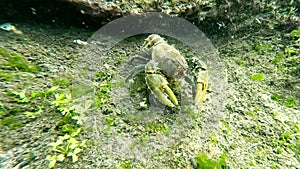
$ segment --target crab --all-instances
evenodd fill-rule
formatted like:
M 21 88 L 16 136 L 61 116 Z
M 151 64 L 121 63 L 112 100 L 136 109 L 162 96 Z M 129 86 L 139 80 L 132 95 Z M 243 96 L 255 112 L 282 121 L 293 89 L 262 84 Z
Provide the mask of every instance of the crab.
M 169 107 L 174 107 L 179 105 L 176 97 L 173 91 L 169 86 L 169 82 L 172 83 L 176 81 L 181 82 L 185 80 L 192 85 L 195 90 L 194 92 L 194 103 L 197 105 L 204 101 L 208 84 L 208 78 L 209 78 L 206 64 L 200 60 L 194 60 L 193 65 L 189 65 L 194 69 L 189 71 L 189 66 L 185 58 L 180 53 L 176 48 L 168 44 L 160 35 L 156 34 L 151 34 L 145 39 L 141 53 L 132 57 L 129 61 L 131 63 L 136 59 L 146 62 L 144 64 L 140 64 L 134 67 L 126 78 L 127 82 L 139 73 L 143 71 L 145 72 L 145 80 L 148 87 L 153 95 L 163 104 Z M 194 80 L 189 79 L 191 73 L 194 78 Z

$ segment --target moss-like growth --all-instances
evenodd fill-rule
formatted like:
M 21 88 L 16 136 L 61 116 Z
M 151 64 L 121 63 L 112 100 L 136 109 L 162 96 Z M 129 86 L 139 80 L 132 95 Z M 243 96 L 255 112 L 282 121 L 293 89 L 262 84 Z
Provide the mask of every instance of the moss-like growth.
M 171 132 L 170 127 L 165 124 L 161 124 L 158 122 L 151 122 L 147 124 L 147 125 L 151 132 L 155 132 L 162 133 L 167 136 L 170 136 Z
M 195 160 L 197 164 L 197 168 L 200 169 L 221 169 L 226 167 L 226 155 L 224 154 L 222 154 L 219 160 L 214 160 L 209 158 L 205 153 L 201 152 L 199 152 L 199 153 L 195 159 Z
M 62 88 L 68 88 L 71 84 L 72 78 L 71 77 L 61 78 L 60 77 L 52 79 L 53 84 L 56 85 L 60 86 Z
M 71 87 L 72 97 L 74 98 L 78 98 L 84 95 L 88 95 L 86 94 L 91 93 L 93 94 L 93 86 L 90 86 L 82 84 L 77 84 L 79 85 L 74 85 Z
M 295 107 L 297 104 L 297 99 L 292 97 L 287 97 L 283 95 L 279 94 L 272 94 L 271 97 L 272 100 L 278 101 L 278 102 L 283 104 L 285 106 L 291 108 L 291 107 Z
M 2 79 L 6 81 L 8 81 L 12 80 L 15 75 L 16 77 L 16 74 L 12 73 L 0 72 L 0 79 Z
M 260 73 L 256 74 L 255 74 L 251 76 L 251 80 L 256 81 L 263 81 L 264 79 L 264 74 Z
M 13 118 L 5 118 L 7 119 L 3 119 L 1 122 L 2 125 L 5 126 L 9 127 L 11 130 L 18 128 L 23 126 L 24 125 Z
M 3 104 L 3 103 L 0 102 L 0 118 L 3 118 L 7 113 L 7 111 Z
M 110 116 L 106 117 L 106 124 L 109 126 L 113 126 L 115 123 L 115 118 L 113 116 Z
M 22 56 L 15 53 L 11 54 L 4 48 L 1 48 L 0 46 L 0 57 L 2 57 L 5 61 L 4 60 L 1 64 L 10 69 L 14 69 L 18 71 L 34 73 L 36 73 L 40 71 L 40 68 L 36 65 L 28 62 L 26 58 Z
M 300 28 L 298 29 L 296 29 L 291 32 L 290 31 L 290 36 L 293 37 L 300 38 Z
M 263 54 L 268 51 L 272 51 L 272 46 L 269 44 L 258 44 L 260 45 L 256 45 L 255 48 L 255 49 L 258 53 L 259 54 Z
M 122 162 L 120 162 L 122 163 L 118 166 L 123 169 L 128 169 L 132 168 L 132 164 L 131 161 L 127 160 L 126 160 Z

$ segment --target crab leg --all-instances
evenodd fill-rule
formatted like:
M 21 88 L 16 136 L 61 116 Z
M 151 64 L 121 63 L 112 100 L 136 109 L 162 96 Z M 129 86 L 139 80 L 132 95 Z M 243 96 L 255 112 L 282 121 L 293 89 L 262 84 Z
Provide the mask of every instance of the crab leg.
M 131 64 L 135 62 L 137 59 L 140 62 L 144 62 L 144 63 L 136 65 L 130 72 L 129 75 L 126 76 L 126 80 L 125 81 L 127 82 L 135 76 L 141 72 L 143 72 L 145 67 L 146 63 L 149 62 L 150 58 L 147 57 L 150 55 L 150 54 L 143 50 L 138 53 L 140 54 L 137 54 L 131 57 L 128 61 L 129 64 Z
M 131 63 L 135 61 L 135 60 L 139 60 L 145 62 L 146 63 L 151 59 L 147 58 L 147 54 L 146 56 L 139 55 L 135 55 L 131 57 L 128 62 Z
M 145 79 L 148 86 L 151 91 L 158 100 L 165 105 L 170 107 L 174 107 L 178 105 L 178 102 L 175 95 L 169 87 L 168 84 L 167 80 L 161 75 L 159 74 L 147 74 Z M 165 95 L 166 93 L 167 95 L 167 96 Z M 167 98 L 169 97 L 170 99 Z
M 145 65 L 141 65 L 143 64 L 139 65 L 138 65 L 133 68 L 130 72 L 128 76 L 127 74 L 125 81 L 127 82 L 135 76 L 141 72 L 145 71 L 144 70 Z
M 196 94 L 194 99 L 196 104 L 200 104 L 198 103 L 203 102 L 206 94 L 207 86 L 202 82 L 197 82 L 197 89 Z
M 208 82 L 209 78 L 206 64 L 202 63 L 204 62 L 199 62 L 201 63 L 198 68 L 196 75 L 196 92 L 194 100 L 196 105 L 204 101 L 208 85 Z

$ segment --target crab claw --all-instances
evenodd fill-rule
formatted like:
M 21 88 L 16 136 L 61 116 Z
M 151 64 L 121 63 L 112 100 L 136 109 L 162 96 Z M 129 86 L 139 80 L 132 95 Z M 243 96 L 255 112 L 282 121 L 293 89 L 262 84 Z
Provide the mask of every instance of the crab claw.
M 145 79 L 148 87 L 154 95 L 159 101 L 165 105 L 170 107 L 174 107 L 178 105 L 178 101 L 176 97 L 168 85 L 168 83 L 166 79 L 160 74 L 157 74 L 157 63 L 152 60 L 146 64 L 145 69 L 146 76 Z M 169 100 L 168 98 L 169 96 Z
M 158 74 L 147 74 L 145 79 L 148 86 L 151 91 L 158 100 L 165 105 L 170 107 L 174 107 L 178 105 L 178 101 L 176 97 L 168 85 L 168 83 L 167 81 L 162 75 Z M 167 96 L 165 95 L 166 93 L 167 95 Z M 169 96 L 169 100 L 168 98 Z
M 196 67 L 196 93 L 194 99 L 196 105 L 204 101 L 208 85 L 209 78 L 206 64 L 204 62 L 200 61 Z

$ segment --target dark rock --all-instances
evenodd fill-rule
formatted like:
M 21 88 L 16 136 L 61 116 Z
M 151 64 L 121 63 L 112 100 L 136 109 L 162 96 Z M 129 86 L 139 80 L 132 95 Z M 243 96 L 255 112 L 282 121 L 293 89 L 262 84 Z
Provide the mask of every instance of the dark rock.
M 75 26 L 81 26 L 89 28 L 99 28 L 105 24 L 115 19 L 129 14 L 133 14 L 149 12 L 161 12 L 185 18 L 189 21 L 199 26 L 201 30 L 209 35 L 222 34 L 227 37 L 238 34 L 245 35 L 243 34 L 255 33 L 257 29 L 269 29 L 266 33 L 272 33 L 272 29 L 279 30 L 294 30 L 300 22 L 299 15 L 297 12 L 297 7 L 300 6 L 300 1 L 271 1 L 268 3 L 264 1 L 254 0 L 231 0 L 233 1 L 223 0 L 191 1 L 183 1 L 179 0 L 173 1 L 147 1 L 143 0 L 137 1 L 113 0 L 114 1 L 92 0 L 2 0 L 0 3 L 0 22 L 29 22 L 34 21 L 52 23 L 58 25 L 63 24 Z

